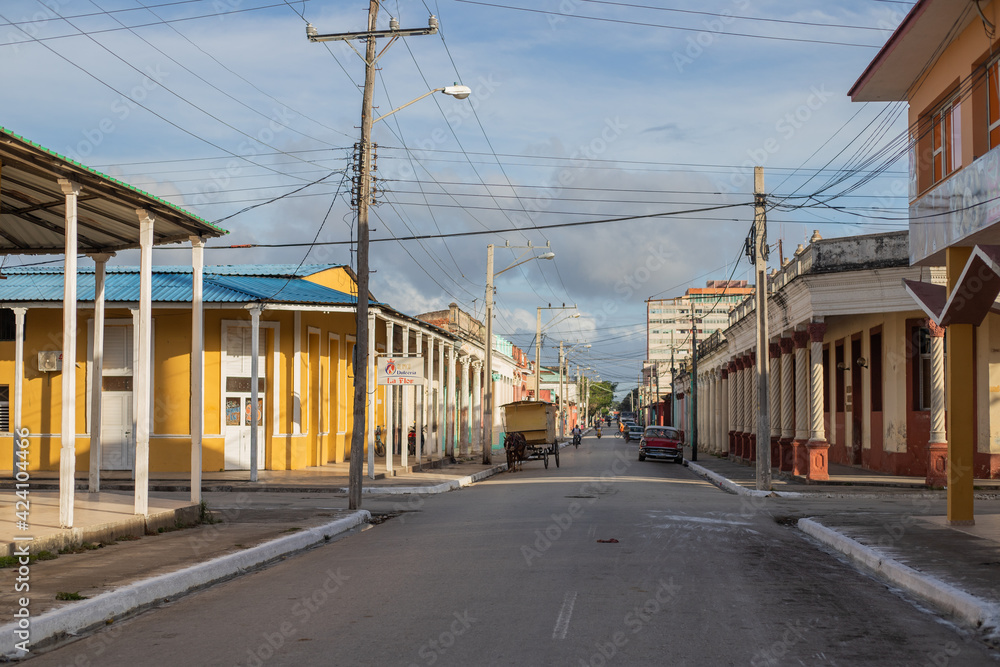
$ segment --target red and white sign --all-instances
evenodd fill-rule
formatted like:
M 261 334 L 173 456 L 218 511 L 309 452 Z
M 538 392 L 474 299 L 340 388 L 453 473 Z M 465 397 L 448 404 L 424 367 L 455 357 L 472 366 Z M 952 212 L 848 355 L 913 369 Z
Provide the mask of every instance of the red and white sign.
M 406 357 L 379 357 L 377 365 L 377 385 L 421 385 L 425 384 L 424 375 L 424 361 L 422 356 L 410 356 Z

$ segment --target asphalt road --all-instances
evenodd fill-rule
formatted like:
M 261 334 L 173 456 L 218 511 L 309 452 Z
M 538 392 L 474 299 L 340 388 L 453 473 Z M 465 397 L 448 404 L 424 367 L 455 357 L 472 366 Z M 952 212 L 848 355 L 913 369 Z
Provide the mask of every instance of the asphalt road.
M 562 449 L 560 469 L 528 461 L 521 472 L 503 474 L 462 490 L 437 496 L 365 500 L 367 509 L 401 513 L 367 530 L 254 573 L 170 603 L 32 659 L 31 665 L 573 665 L 998 665 L 997 654 L 978 640 L 818 547 L 784 520 L 786 505 L 726 494 L 677 464 L 636 460 L 637 446 L 614 437 L 586 438 L 580 449 Z

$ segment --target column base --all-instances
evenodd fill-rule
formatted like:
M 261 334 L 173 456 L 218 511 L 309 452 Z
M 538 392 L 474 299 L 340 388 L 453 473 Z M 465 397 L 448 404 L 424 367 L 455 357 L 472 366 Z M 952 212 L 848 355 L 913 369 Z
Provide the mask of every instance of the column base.
M 748 459 L 751 463 L 756 462 L 757 458 L 757 453 L 756 449 L 757 441 L 757 434 L 750 434 L 748 438 Z
M 780 453 L 779 436 L 775 435 L 771 437 L 770 446 L 770 468 L 780 468 Z
M 728 432 L 728 446 L 729 454 L 735 456 L 736 450 L 736 431 L 732 430 Z
M 779 441 L 779 470 L 785 472 L 793 472 L 793 455 L 792 444 L 793 440 L 790 438 L 781 438 Z
M 808 479 L 812 481 L 829 481 L 828 466 L 828 456 L 829 444 L 824 440 L 810 440 L 806 446 L 808 453 Z
M 948 443 L 928 443 L 928 460 L 926 480 L 927 486 L 933 488 L 944 488 L 947 484 Z
M 806 476 L 808 472 L 808 461 L 806 445 L 806 441 L 795 439 L 790 444 L 792 455 L 791 453 L 792 474 L 796 476 Z

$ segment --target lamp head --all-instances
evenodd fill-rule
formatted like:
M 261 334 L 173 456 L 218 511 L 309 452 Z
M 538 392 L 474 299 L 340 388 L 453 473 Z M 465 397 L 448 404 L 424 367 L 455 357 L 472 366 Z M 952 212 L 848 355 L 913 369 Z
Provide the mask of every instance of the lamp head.
M 537 255 L 537 259 L 553 260 L 555 256 L 555 252 L 548 252 L 541 255 Z
M 446 86 L 441 92 L 444 94 L 452 96 L 458 99 L 467 99 L 471 94 L 471 88 L 463 85 Z

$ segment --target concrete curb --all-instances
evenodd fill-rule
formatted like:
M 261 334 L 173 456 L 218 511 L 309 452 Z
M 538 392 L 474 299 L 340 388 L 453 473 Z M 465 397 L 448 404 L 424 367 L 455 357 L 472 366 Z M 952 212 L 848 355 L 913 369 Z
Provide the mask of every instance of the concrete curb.
M 685 464 L 698 475 L 706 478 L 724 490 L 728 491 L 737 495 L 756 497 L 769 497 L 798 498 L 803 497 L 804 494 L 797 492 L 786 492 L 766 491 L 754 489 L 749 489 L 732 481 L 727 478 L 697 464 L 685 458 Z
M 801 519 L 796 523 L 799 529 L 828 546 L 846 555 L 857 564 L 940 609 L 967 625 L 983 631 L 990 637 L 996 639 L 1000 634 L 1000 605 L 980 599 L 934 577 L 920 572 L 886 556 L 812 519 Z
M 507 464 L 503 463 L 474 474 L 432 486 L 404 487 L 362 487 L 362 494 L 379 495 L 406 495 L 415 494 L 426 495 L 443 493 L 467 486 L 507 470 Z M 348 489 L 345 487 L 332 490 L 336 492 L 348 493 Z
M 227 579 L 281 557 L 323 543 L 336 534 L 343 533 L 368 520 L 371 514 L 365 510 L 358 510 L 351 515 L 317 527 L 310 528 L 231 554 L 226 555 L 176 571 L 133 583 L 86 600 L 52 610 L 30 619 L 30 646 L 35 646 L 52 639 L 79 633 L 126 615 L 134 611 Z M 0 626 L 0 655 L 24 657 L 25 653 L 16 648 L 17 639 L 15 635 L 18 626 L 16 622 Z

